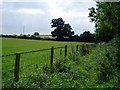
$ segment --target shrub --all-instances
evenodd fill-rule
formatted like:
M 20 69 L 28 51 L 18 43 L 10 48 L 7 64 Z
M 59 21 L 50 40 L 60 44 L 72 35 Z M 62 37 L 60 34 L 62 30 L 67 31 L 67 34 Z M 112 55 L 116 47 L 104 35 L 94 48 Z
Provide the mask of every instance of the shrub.
M 70 66 L 66 64 L 64 60 L 60 59 L 56 60 L 56 62 L 54 64 L 54 71 L 59 72 L 66 72 L 64 73 L 70 72 L 68 71 L 72 68 Z
M 99 64 L 99 72 L 98 79 L 98 83 L 101 83 L 106 82 L 112 78 L 112 72 L 113 74 L 111 64 L 109 63 L 110 62 L 104 59 L 100 61 Z
M 44 65 L 42 69 L 43 73 L 49 74 L 50 73 L 50 69 L 48 65 L 46 63 L 45 67 Z
M 81 56 L 85 56 L 85 55 L 89 54 L 89 49 L 87 44 L 82 44 L 80 50 L 80 52 Z

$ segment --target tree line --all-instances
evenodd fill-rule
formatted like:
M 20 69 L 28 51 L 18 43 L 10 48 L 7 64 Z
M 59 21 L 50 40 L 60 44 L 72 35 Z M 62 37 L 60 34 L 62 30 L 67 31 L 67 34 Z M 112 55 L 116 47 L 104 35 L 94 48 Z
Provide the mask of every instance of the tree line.
M 71 25 L 67 23 L 66 25 L 65 22 L 62 18 L 57 18 L 59 19 L 52 19 L 51 24 L 51 28 L 54 28 L 54 31 L 51 32 L 52 36 L 52 37 L 56 37 L 56 40 L 65 41 L 75 41 L 90 42 L 94 42 L 95 41 L 94 34 L 90 33 L 90 31 L 86 31 L 82 33 L 84 34 L 80 34 L 80 36 L 78 35 L 74 35 L 74 31 L 72 31 L 72 29 Z
M 84 31 L 86 32 L 82 32 L 84 33 L 79 35 L 81 36 L 77 35 L 75 35 L 68 37 L 63 38 L 65 37 L 61 38 L 63 39 L 59 38 L 55 37 L 57 38 L 52 37 L 54 38 L 45 37 L 41 37 L 39 33 L 39 35 L 33 35 L 35 34 L 31 35 L 29 34 L 27 35 L 23 34 L 25 35 L 21 34 L 22 35 L 5 35 L 1 34 L 0 37 L 4 37 L 13 38 L 28 39 L 41 40 L 48 40 L 61 41 L 75 41 L 88 42 L 95 42 L 94 36 L 95 35 L 91 33 L 88 31 Z M 37 33 L 38 33 L 38 32 L 37 31 Z
M 1 34 L 0 37 L 15 38 L 26 39 L 28 39 L 41 40 L 55 40 L 53 39 L 48 37 L 46 38 L 47 37 L 44 38 L 39 35 L 38 34 L 40 33 L 36 32 L 32 35 L 28 34 L 27 35 L 25 34 L 15 35 L 17 34 L 11 35 L 7 35 Z M 36 33 L 37 33 L 37 34 L 36 35 Z

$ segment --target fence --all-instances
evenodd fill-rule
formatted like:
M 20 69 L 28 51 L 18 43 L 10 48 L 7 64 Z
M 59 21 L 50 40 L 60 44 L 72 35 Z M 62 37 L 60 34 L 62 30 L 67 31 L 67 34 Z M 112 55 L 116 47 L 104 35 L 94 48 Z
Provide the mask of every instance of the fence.
M 28 57 L 26 55 L 26 54 L 30 54 L 32 57 L 32 54 L 34 57 L 32 58 L 37 58 L 36 56 L 37 54 L 38 56 L 38 58 L 41 58 L 40 56 L 42 55 L 38 55 L 42 50 L 43 51 L 50 51 L 50 55 L 41 56 L 43 57 L 47 57 L 47 58 L 43 60 L 48 60 L 49 58 L 50 62 L 49 61 L 51 71 L 52 73 L 53 65 L 53 59 L 55 58 L 55 54 L 59 54 L 54 51 L 57 49 L 60 49 L 59 53 L 61 56 L 62 54 L 62 49 L 64 49 L 64 55 L 63 53 L 64 56 L 62 57 L 66 58 L 68 53 L 68 46 L 66 45 L 63 47 L 56 47 L 52 46 L 51 48 L 38 50 L 31 51 L 25 52 L 19 52 L 12 54 L 3 55 L 1 56 L 2 58 L 3 59 L 6 57 L 9 57 L 7 58 L 8 60 L 12 57 L 10 56 L 15 56 L 11 58 L 13 59 L 11 60 L 15 60 L 15 62 L 12 62 L 11 66 L 14 68 L 10 68 L 12 69 L 8 68 L 6 67 L 8 66 L 3 67 L 6 69 L 11 69 L 10 70 L 10 72 L 14 73 L 14 78 L 15 82 L 18 82 L 19 80 L 20 75 L 19 77 L 20 73 L 20 68 L 27 69 L 22 67 L 24 67 L 23 64 L 24 66 L 24 62 L 22 63 L 19 62 L 23 59 L 20 57 L 26 58 L 27 57 L 27 62 L 29 62 Z M 76 47 L 76 51 L 78 51 L 78 44 Z M 31 63 L 36 62 L 34 63 L 39 63 L 39 60 L 38 62 L 34 61 Z M 3 60 L 3 63 L 7 63 L 5 62 L 7 61 Z M 33 55 L 33 51 L 35 53 L 37 53 L 34 55 Z M 37 66 L 39 65 L 35 64 L 37 68 Z M 49 54 L 47 52 L 44 53 Z M 50 58 L 48 57 L 46 56 L 50 56 Z M 27 65 L 26 62 L 25 65 Z M 29 59 L 31 59 L 30 57 Z M 23 60 L 25 60 L 24 58 Z M 4 72 L 3 74 L 5 74 Z M 28 65 L 29 67 L 29 64 Z

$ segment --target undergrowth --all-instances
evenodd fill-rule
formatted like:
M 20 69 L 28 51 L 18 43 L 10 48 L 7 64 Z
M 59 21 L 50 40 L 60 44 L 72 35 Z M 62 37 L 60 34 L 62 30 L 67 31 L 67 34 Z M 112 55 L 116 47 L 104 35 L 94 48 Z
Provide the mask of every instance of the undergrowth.
M 42 72 L 35 72 L 31 75 L 27 76 L 29 77 L 16 83 L 14 82 L 11 83 L 11 87 L 18 88 L 120 88 L 120 74 L 119 70 L 120 70 L 119 64 L 120 66 L 120 62 L 118 59 L 118 49 L 116 45 L 117 45 L 117 39 L 113 39 L 111 42 L 99 45 L 89 45 L 85 44 L 81 45 L 78 51 L 76 52 L 71 46 L 71 51 L 66 58 L 57 58 L 53 64 L 52 74 L 51 71 L 51 70 L 48 64 L 47 64 L 42 68 Z

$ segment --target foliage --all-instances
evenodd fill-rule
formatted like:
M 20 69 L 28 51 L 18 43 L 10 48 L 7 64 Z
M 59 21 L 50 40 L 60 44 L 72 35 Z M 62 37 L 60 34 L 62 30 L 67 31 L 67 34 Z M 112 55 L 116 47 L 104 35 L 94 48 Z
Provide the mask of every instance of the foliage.
M 65 37 L 70 37 L 75 34 L 74 33 L 74 32 L 70 30 L 72 30 L 71 25 L 67 24 L 65 24 L 65 20 L 64 22 L 62 18 L 57 18 L 59 19 L 52 19 L 51 24 L 52 24 L 51 27 L 54 28 L 55 27 L 54 31 L 51 32 L 52 36 L 55 37 L 57 36 L 58 39 L 63 39 Z
M 88 31 L 84 31 L 86 32 L 83 32 L 83 34 L 80 34 L 80 41 L 88 42 L 92 42 L 95 41 L 94 36 L 94 34 L 92 34 Z
M 85 44 L 80 46 L 77 52 L 75 47 L 70 47 L 70 51 L 72 52 L 69 52 L 67 57 L 66 58 L 62 58 L 60 57 L 56 59 L 54 59 L 54 63 L 53 65 L 54 69 L 52 70 L 55 72 L 51 73 L 50 71 L 50 67 L 48 61 L 45 61 L 48 63 L 44 64 L 43 65 L 44 60 L 41 61 L 43 62 L 36 62 L 35 57 L 33 60 L 33 61 L 34 62 L 30 61 L 32 65 L 28 65 L 29 60 L 27 60 L 27 62 L 24 66 L 25 68 L 27 73 L 26 77 L 20 78 L 20 81 L 16 83 L 16 82 L 13 81 L 9 83 L 5 83 L 4 86 L 4 88 L 8 87 L 15 88 L 31 88 L 35 89 L 42 88 L 83 88 L 119 88 L 120 86 L 119 81 L 120 83 L 120 71 L 119 67 L 120 63 L 118 59 L 118 45 L 119 39 L 117 38 L 116 40 L 116 38 L 114 39 L 108 43 L 101 44 L 96 46 L 95 44 Z M 80 51 L 80 47 L 89 51 L 89 54 L 82 55 Z M 23 64 L 26 62 L 23 63 L 24 60 L 22 59 L 21 70 L 23 70 Z M 38 56 L 41 60 L 43 56 L 42 57 Z M 3 66 L 5 70 L 5 66 L 3 64 Z M 38 55 L 38 54 L 39 53 L 35 54 Z M 36 63 L 35 64 L 35 65 L 32 64 Z M 27 67 L 25 67 L 25 66 L 29 66 Z M 84 54 L 84 49 L 83 52 Z M 46 51 L 45 54 L 47 53 Z
M 66 73 L 70 71 L 71 67 L 68 65 L 67 65 L 65 60 L 63 59 L 59 59 L 55 61 L 57 62 L 54 63 L 54 72 L 61 72 Z
M 76 58 L 75 58 L 79 52 L 78 53 L 73 52 L 76 50 L 72 50 L 72 54 L 69 55 L 68 58 L 67 62 L 63 63 L 58 61 L 60 63 L 56 65 L 58 69 L 63 66 L 66 65 L 66 67 L 64 67 L 64 69 L 69 66 L 72 67 L 66 71 L 68 72 L 62 72 L 62 73 L 58 70 L 60 72 L 54 73 L 54 77 L 52 77 L 51 85 L 49 86 L 54 87 L 60 87 L 62 88 L 69 87 L 70 84 L 71 85 L 71 87 L 78 88 L 76 87 L 87 88 L 118 88 L 120 87 L 119 82 L 119 76 L 120 74 L 118 69 L 120 68 L 116 66 L 118 62 L 116 56 L 117 53 L 116 48 L 116 44 L 117 39 L 113 40 L 108 44 L 98 45 L 96 48 L 94 45 L 90 45 L 90 44 L 87 46 L 88 50 L 92 48 L 92 49 L 91 53 L 90 51 L 88 56 L 87 54 L 86 57 L 82 56 L 82 55 L 78 57 L 79 61 L 79 62 L 76 63 Z M 69 82 L 66 81 L 70 81 L 70 83 Z M 58 84 L 59 82 L 61 84 Z M 69 83 L 69 86 L 68 84 L 66 83 Z M 93 48 L 91 47 L 95 47 Z M 112 51 L 111 49 L 112 47 Z M 109 52 L 109 56 L 108 54 Z M 57 84 L 55 84 L 56 82 Z
M 16 35 L 0 35 L 0 37 L 7 38 L 13 38 L 26 39 L 40 40 L 45 40 L 58 41 L 74 41 L 87 42 L 94 42 L 95 41 L 94 38 L 94 34 L 89 33 L 91 34 L 89 35 L 80 34 L 82 35 L 80 36 L 76 35 L 72 36 L 68 37 L 70 38 L 66 37 L 63 39 L 56 39 L 55 37 L 49 36 L 41 36 L 39 35 L 40 36 L 33 35 L 29 35 L 31 34 L 25 35 L 26 34 L 22 35 L 24 34 Z M 88 38 L 89 36 L 89 40 Z
M 86 56 L 84 55 L 89 54 L 89 49 L 87 44 L 82 44 L 80 50 L 81 57 L 82 56 Z
M 8 38 L 16 38 L 23 39 L 27 39 L 40 40 L 55 40 L 52 38 L 46 37 L 48 38 L 41 37 L 37 35 L 38 36 L 34 35 L 30 35 L 30 34 L 27 35 L 23 34 L 25 35 L 21 34 L 19 35 L 0 35 L 0 37 L 1 37 L 5 38 L 3 37 Z
M 119 25 L 120 25 L 119 23 L 120 19 L 120 8 L 119 10 L 120 6 L 120 2 L 96 2 L 97 4 L 96 6 L 98 7 L 96 8 L 93 7 L 89 8 L 90 12 L 89 15 L 91 22 L 94 22 L 95 23 L 96 31 L 95 35 L 97 40 L 102 42 L 105 41 L 107 42 L 111 40 L 112 38 L 120 35 L 120 29 Z
M 33 36 L 34 35 L 35 36 L 39 36 L 40 34 L 38 32 L 34 32 Z

